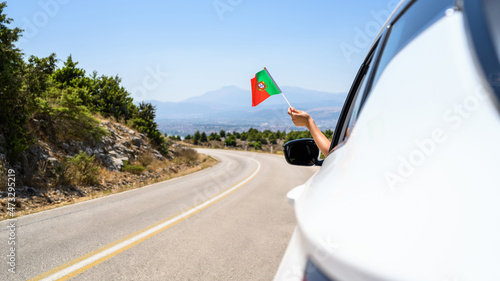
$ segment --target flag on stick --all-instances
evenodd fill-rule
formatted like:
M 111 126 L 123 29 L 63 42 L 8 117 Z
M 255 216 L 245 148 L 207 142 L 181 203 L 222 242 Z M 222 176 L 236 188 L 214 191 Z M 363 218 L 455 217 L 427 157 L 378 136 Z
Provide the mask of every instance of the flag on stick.
M 252 93 L 252 107 L 256 106 L 272 95 L 282 94 L 282 92 L 266 68 L 263 70 L 258 72 L 255 77 L 251 79 Z M 291 105 L 283 94 L 284 98 L 291 108 Z

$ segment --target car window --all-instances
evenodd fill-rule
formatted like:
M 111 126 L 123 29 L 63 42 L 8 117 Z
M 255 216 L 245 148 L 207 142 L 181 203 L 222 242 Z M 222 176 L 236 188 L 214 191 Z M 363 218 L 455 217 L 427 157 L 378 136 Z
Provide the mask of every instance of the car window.
M 406 10 L 401 13 L 390 25 L 389 32 L 387 41 L 384 45 L 379 63 L 377 65 L 377 69 L 373 81 L 370 85 L 376 83 L 381 74 L 390 61 L 412 40 L 433 23 L 444 16 L 447 9 L 454 7 L 456 1 L 452 0 L 418 0 L 420 1 L 415 1 L 406 7 Z
M 358 73 L 344 105 L 335 130 L 330 150 L 347 140 L 355 125 L 357 118 L 372 87 L 376 82 L 387 65 L 397 53 L 403 49 L 407 44 L 429 26 L 436 21 L 445 15 L 446 10 L 454 7 L 455 0 L 420 0 L 409 3 L 404 9 L 391 23 L 379 39 L 370 52 Z

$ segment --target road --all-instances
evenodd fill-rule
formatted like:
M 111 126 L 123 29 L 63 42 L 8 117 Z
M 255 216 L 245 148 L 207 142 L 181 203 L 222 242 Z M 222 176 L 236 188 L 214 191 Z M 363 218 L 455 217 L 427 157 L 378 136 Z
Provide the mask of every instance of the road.
M 295 221 L 292 207 L 288 205 L 285 194 L 295 186 L 303 183 L 318 170 L 287 165 L 283 157 L 268 154 L 219 150 L 199 150 L 220 159 L 219 164 L 194 174 L 130 191 L 35 214 L 0 223 L 0 252 L 2 260 L 0 280 L 42 280 L 56 280 L 61 277 L 76 280 L 270 280 L 274 275 L 293 231 Z M 8 272 L 9 238 L 13 231 L 7 228 L 15 222 L 15 258 L 16 273 Z

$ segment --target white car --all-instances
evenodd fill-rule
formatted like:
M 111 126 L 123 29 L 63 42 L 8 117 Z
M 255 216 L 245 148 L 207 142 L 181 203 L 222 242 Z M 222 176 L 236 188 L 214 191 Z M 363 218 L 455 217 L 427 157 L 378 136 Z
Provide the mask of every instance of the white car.
M 338 121 L 329 155 L 323 161 L 317 159 L 319 151 L 312 140 L 299 140 L 285 144 L 284 149 L 288 163 L 300 165 L 323 165 L 307 183 L 289 192 L 288 197 L 295 207 L 297 226 L 274 280 L 341 281 L 396 280 L 469 281 L 500 280 L 500 18 L 500 0 L 418 0 L 401 2 L 373 44 L 353 83 Z

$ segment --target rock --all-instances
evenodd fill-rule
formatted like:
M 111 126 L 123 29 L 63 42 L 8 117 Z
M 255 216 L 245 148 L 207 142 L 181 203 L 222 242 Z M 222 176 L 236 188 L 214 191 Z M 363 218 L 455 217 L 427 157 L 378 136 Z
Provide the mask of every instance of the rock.
M 79 189 L 73 188 L 72 191 L 73 191 L 80 197 L 84 197 L 84 195 Z
M 62 146 L 65 151 L 69 150 L 69 145 L 67 143 L 63 143 Z
M 93 155 L 94 153 L 94 152 L 91 148 L 87 147 L 86 149 L 85 147 L 85 152 L 89 155 Z
M 27 190 L 28 193 L 32 194 L 36 194 L 40 193 L 38 190 L 32 187 L 28 187 Z
M 101 142 L 100 145 L 103 147 L 107 146 L 111 144 L 112 144 L 112 143 L 109 136 L 105 137 L 104 137 Z
M 96 154 L 96 159 L 102 163 L 107 169 L 113 171 L 117 171 L 121 169 L 124 165 L 123 161 L 127 161 L 130 159 L 129 158 L 123 155 L 118 154 L 116 151 L 111 151 L 110 154 Z
M 110 156 L 114 158 L 126 158 L 127 156 L 115 150 L 111 150 L 109 153 Z
M 57 159 L 53 157 L 49 157 L 47 160 L 50 166 L 51 165 L 53 167 L 55 167 L 59 165 L 60 164 Z
M 127 150 L 127 148 L 121 144 L 116 144 L 114 147 L 114 149 L 118 151 L 123 152 Z
M 117 171 L 121 169 L 124 165 L 123 160 L 120 158 L 113 158 L 111 159 L 112 161 L 112 165 L 110 166 L 111 170 L 115 170 Z
M 156 150 L 153 150 L 152 152 L 153 156 L 160 160 L 163 160 L 163 156 Z
M 132 137 L 131 139 L 131 143 L 135 146 L 139 148 L 140 148 L 143 143 L 143 142 L 142 138 L 136 137 Z
M 125 156 L 126 157 L 117 158 L 119 159 L 123 162 L 126 162 L 124 161 L 129 162 L 130 160 L 130 158 Z

